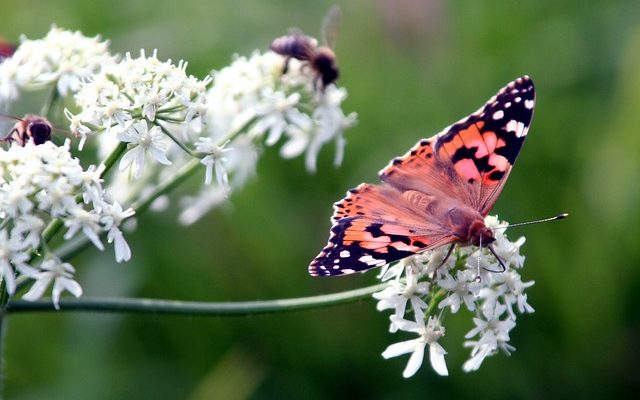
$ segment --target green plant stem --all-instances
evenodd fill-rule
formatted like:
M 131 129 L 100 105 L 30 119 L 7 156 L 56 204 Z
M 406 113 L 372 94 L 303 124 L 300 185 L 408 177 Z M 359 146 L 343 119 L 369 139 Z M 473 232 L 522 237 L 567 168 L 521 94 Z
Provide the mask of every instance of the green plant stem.
M 52 86 L 51 90 L 52 89 L 48 99 L 44 104 L 41 110 L 41 116 L 46 117 L 44 118 L 50 119 L 50 114 L 53 108 L 54 104 L 58 101 L 59 97 L 59 94 L 57 88 L 57 82 Z
M 112 169 L 116 162 L 123 154 L 127 148 L 127 144 L 123 142 L 119 142 L 115 148 L 109 155 L 102 163 L 103 169 L 100 175 L 101 178 L 105 176 Z
M 166 135 L 177 145 L 184 151 L 191 156 L 194 157 L 194 152 L 190 149 L 173 135 L 172 133 L 161 124 L 160 123 L 156 123 L 156 125 L 160 127 L 164 134 Z
M 448 292 L 448 291 L 444 289 L 440 289 L 434 294 L 433 295 L 425 312 L 426 317 L 427 316 L 432 316 L 435 309 L 440 302 L 445 296 Z
M 299 298 L 241 302 L 195 302 L 149 299 L 129 298 L 81 298 L 76 300 L 70 299 L 61 300 L 59 304 L 60 308 L 58 311 L 84 311 L 118 313 L 137 313 L 203 316 L 241 316 L 299 311 L 351 303 L 370 298 L 372 294 L 387 287 L 387 282 L 364 288 L 332 294 Z M 50 299 L 32 302 L 22 300 L 10 301 L 6 309 L 6 313 L 35 312 L 47 312 L 56 311 Z
M 135 210 L 136 214 L 146 211 L 155 199 L 171 191 L 178 186 L 196 172 L 198 168 L 201 164 L 199 159 L 192 159 L 183 166 L 180 169 L 177 173 L 157 186 L 155 190 L 147 195 L 140 198 L 132 203 L 131 207 Z

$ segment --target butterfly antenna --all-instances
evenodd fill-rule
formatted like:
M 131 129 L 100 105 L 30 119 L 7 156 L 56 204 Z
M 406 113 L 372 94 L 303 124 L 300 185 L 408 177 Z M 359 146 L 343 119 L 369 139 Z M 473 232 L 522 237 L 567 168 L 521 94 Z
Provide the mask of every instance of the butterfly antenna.
M 552 217 L 536 220 L 518 223 L 495 227 L 494 230 L 500 229 L 504 229 L 514 227 L 535 224 L 549 222 L 566 218 L 569 216 L 569 213 L 562 213 L 553 217 Z

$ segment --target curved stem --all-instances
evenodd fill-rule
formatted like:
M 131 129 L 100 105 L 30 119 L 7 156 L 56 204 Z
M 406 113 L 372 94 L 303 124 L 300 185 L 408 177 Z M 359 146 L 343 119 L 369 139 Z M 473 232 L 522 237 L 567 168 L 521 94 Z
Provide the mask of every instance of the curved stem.
M 237 302 L 195 302 L 168 300 L 129 298 L 81 298 L 77 300 L 61 300 L 59 304 L 60 308 L 58 311 L 87 311 L 121 313 L 140 313 L 211 316 L 239 316 L 298 311 L 350 303 L 370 298 L 372 294 L 385 288 L 388 284 L 384 283 L 359 289 L 332 294 L 299 298 L 259 301 Z M 7 306 L 6 313 L 35 312 L 47 312 L 56 311 L 50 298 L 34 302 L 30 302 L 22 300 L 10 301 Z

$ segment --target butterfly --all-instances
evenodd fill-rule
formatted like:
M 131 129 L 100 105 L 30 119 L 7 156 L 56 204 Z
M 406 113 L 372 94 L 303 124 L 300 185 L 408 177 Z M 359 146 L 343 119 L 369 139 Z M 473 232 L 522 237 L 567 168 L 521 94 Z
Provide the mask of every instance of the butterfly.
M 346 197 L 335 204 L 328 244 L 309 265 L 309 273 L 314 276 L 327 276 L 351 274 L 382 266 L 418 253 L 449 244 L 451 253 L 454 244 L 464 245 L 489 246 L 495 239 L 493 231 L 485 225 L 484 218 L 494 206 L 504 186 L 527 135 L 535 106 L 535 89 L 532 81 L 527 75 L 510 82 L 476 112 L 446 128 L 431 138 L 420 140 L 408 153 L 391 161 L 378 175 L 382 183 L 377 185 L 364 183 L 348 191 Z

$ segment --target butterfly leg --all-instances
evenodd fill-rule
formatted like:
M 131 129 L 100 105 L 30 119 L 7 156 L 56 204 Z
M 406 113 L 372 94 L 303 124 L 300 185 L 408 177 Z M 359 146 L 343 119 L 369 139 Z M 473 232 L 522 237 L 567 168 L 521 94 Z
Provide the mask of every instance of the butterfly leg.
M 443 266 L 451 255 L 455 246 L 455 243 L 454 243 L 450 245 L 446 255 L 443 259 L 441 263 L 434 269 L 431 280 L 429 286 L 429 290 L 430 290 L 437 275 L 437 271 Z
M 500 265 L 501 266 L 501 270 L 495 271 L 496 270 L 491 270 L 484 268 L 486 271 L 491 272 L 501 273 L 505 272 L 507 268 L 503 261 L 497 254 L 491 245 L 490 245 L 488 246 L 487 246 L 490 251 L 494 256 Z

